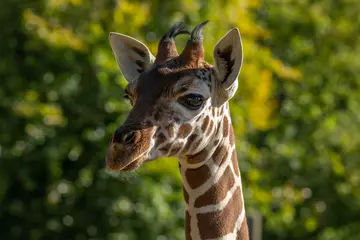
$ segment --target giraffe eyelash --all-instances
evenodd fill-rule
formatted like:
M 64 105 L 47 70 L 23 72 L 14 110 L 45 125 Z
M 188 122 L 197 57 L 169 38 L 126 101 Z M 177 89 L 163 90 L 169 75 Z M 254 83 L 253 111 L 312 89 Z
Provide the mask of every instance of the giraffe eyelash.
M 189 94 L 188 94 L 178 99 L 178 102 L 184 106 L 191 110 L 197 110 L 201 108 L 204 105 L 205 99 L 201 94 L 193 93 Z

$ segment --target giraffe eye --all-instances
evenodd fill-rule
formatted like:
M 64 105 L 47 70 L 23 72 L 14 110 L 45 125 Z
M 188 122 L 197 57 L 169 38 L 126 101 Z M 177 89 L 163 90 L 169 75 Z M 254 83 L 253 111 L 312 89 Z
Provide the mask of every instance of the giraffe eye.
M 130 98 L 128 94 L 126 94 L 122 97 L 125 98 L 123 99 L 130 100 Z
M 122 97 L 125 99 L 132 105 L 132 102 L 130 96 L 127 94 L 126 94 Z
M 202 106 L 204 102 L 204 98 L 202 95 L 198 94 L 188 94 L 178 100 L 179 102 L 179 103 L 192 110 L 196 110 L 200 108 Z

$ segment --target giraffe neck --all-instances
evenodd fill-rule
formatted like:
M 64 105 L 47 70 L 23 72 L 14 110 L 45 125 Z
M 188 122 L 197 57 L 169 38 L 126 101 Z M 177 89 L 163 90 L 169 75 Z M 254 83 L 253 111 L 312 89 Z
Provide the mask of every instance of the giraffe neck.
M 220 122 L 217 126 L 225 130 L 220 139 L 216 140 L 194 156 L 188 156 L 186 161 L 190 161 L 195 158 L 198 162 L 202 157 L 206 163 L 200 167 L 195 169 L 186 169 L 180 165 L 180 169 L 183 180 L 183 184 L 184 196 L 186 204 L 186 239 L 198 240 L 199 239 L 238 239 L 245 240 L 249 239 L 248 234 L 248 229 L 245 214 L 245 209 L 242 190 L 241 178 L 239 170 L 232 126 L 227 119 Z

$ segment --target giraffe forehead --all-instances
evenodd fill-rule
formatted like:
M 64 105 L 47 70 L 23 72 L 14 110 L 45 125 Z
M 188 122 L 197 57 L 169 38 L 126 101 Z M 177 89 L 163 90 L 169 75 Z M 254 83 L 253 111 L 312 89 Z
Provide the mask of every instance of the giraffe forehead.
M 200 77 L 196 76 L 185 76 L 180 79 L 174 84 L 170 87 L 170 91 L 172 95 L 173 96 L 186 95 L 184 94 L 191 93 L 197 93 L 201 94 L 206 98 L 210 97 L 210 90 L 208 82 L 204 81 Z
M 160 98 L 160 96 L 173 98 L 177 96 L 188 91 L 192 91 L 205 94 L 206 95 L 210 95 L 210 76 L 211 72 L 206 69 L 186 69 L 181 71 L 173 72 L 165 72 L 160 69 L 155 68 L 151 71 L 143 73 L 140 77 L 129 84 L 127 88 L 129 91 L 137 96 L 145 96 L 148 98 Z

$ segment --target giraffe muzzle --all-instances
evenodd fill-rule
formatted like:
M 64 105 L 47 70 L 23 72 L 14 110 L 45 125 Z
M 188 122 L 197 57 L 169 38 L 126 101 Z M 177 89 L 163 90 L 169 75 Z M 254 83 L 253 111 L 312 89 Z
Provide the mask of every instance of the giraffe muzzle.
M 148 154 L 151 149 L 151 140 L 154 132 L 153 128 L 148 128 L 132 130 L 123 126 L 116 130 L 112 138 L 108 148 L 106 159 L 106 163 L 108 168 L 112 170 L 119 171 L 117 170 L 123 171 L 132 170 L 138 168 L 143 162 L 147 160 Z
M 131 131 L 124 133 L 123 133 L 117 129 L 112 138 L 112 142 L 114 143 L 127 145 L 131 145 L 135 140 L 136 131 Z

